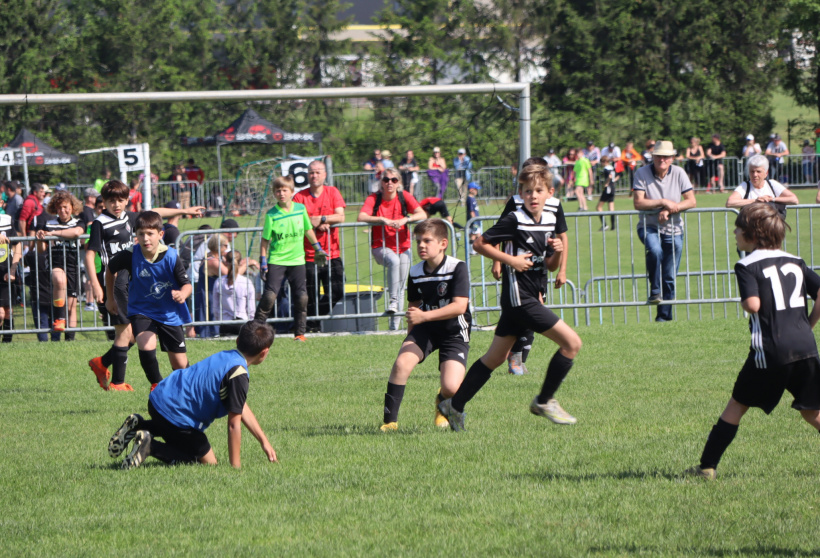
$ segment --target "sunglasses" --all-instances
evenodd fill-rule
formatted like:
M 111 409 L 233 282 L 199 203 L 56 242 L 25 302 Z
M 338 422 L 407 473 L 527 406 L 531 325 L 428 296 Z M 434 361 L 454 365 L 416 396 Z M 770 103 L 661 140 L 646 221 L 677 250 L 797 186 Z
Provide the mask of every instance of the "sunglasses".
M 390 182 L 394 183 L 394 184 L 399 182 L 399 179 L 395 177 L 383 177 L 382 180 L 383 183 L 390 183 Z

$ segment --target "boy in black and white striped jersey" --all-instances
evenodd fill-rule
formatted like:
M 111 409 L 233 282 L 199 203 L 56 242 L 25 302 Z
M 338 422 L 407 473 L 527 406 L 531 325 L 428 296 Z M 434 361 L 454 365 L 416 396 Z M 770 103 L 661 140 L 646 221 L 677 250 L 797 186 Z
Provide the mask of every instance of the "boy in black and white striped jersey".
M 406 314 L 408 332 L 391 371 L 385 396 L 384 423 L 380 429 L 384 431 L 397 430 L 398 413 L 407 381 L 414 368 L 433 352 L 439 350 L 440 390 L 436 400 L 435 426 L 448 427 L 448 420 L 438 411 L 438 404 L 443 400 L 451 397 L 459 387 L 464 376 L 469 348 L 471 317 L 469 306 L 470 283 L 467 266 L 464 262 L 446 254 L 448 243 L 448 228 L 442 219 L 428 219 L 417 224 L 413 231 L 421 261 L 410 268 L 407 290 L 408 308 Z
M 749 315 L 751 342 L 749 355 L 736 380 L 730 400 L 718 421 L 712 429 L 703 450 L 700 465 L 687 470 L 686 475 L 715 480 L 717 464 L 735 436 L 741 419 L 750 407 L 759 407 L 768 415 L 774 410 L 786 389 L 795 397 L 792 405 L 808 423 L 820 431 L 820 361 L 812 329 L 820 319 L 820 305 L 815 303 L 811 313 L 807 312 L 806 295 L 816 300 L 820 293 L 820 277 L 800 258 L 780 250 L 785 234 L 786 223 L 769 203 L 758 202 L 743 207 L 735 222 L 735 236 L 738 249 L 748 253 L 735 266 L 742 307 Z
M 549 365 L 541 393 L 531 402 L 530 411 L 534 414 L 545 417 L 558 424 L 574 424 L 577 420 L 563 409 L 554 398 L 554 394 L 568 373 L 582 344 L 576 332 L 543 304 L 542 293 L 546 290 L 547 270 L 555 267 L 555 259 L 560 259 L 564 248 L 561 239 L 555 236 L 556 214 L 543 208 L 549 196 L 551 175 L 547 166 L 531 165 L 522 169 L 519 180 L 523 205 L 517 210 L 505 216 L 475 241 L 474 248 L 481 254 L 505 264 L 502 278 L 501 313 L 493 341 L 487 353 L 472 365 L 457 393 L 449 400 L 443 401 L 439 406 L 453 430 L 464 430 L 464 406 L 483 386 L 489 379 L 493 370 L 504 363 L 515 341 L 529 329 L 552 339 L 559 347 Z M 506 241 L 503 252 L 494 246 Z

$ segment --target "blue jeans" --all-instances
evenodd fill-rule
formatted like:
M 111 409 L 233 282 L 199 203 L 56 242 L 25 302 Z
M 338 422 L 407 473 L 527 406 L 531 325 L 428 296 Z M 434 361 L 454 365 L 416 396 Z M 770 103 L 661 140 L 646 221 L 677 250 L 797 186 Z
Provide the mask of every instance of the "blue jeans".
M 683 242 L 683 235 L 674 235 L 659 234 L 657 228 L 638 228 L 638 234 L 640 241 L 646 246 L 646 265 L 650 286 L 650 296 L 654 296 L 662 293 L 663 300 L 675 300 L 675 278 L 680 265 Z M 668 321 L 672 319 L 672 305 L 662 305 L 658 307 L 657 321 Z
M 31 298 L 30 303 L 30 307 L 32 311 L 33 320 L 35 328 L 39 329 L 44 328 L 49 328 L 52 326 L 51 321 L 51 306 L 41 306 L 37 304 Z M 49 337 L 49 333 L 38 333 L 37 336 L 39 342 L 47 342 Z M 60 332 L 51 332 L 51 337 L 52 341 L 60 341 Z

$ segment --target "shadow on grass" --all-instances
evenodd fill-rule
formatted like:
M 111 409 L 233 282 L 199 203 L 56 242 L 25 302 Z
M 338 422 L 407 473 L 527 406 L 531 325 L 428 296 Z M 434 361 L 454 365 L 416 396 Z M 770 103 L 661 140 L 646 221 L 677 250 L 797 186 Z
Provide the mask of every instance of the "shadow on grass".
M 682 555 L 697 556 L 709 556 L 718 557 L 741 556 L 801 556 L 820 557 L 820 550 L 804 550 L 796 548 L 788 548 L 766 545 L 760 545 L 751 547 L 743 547 L 735 549 L 708 547 L 688 547 L 672 549 Z M 588 549 L 591 554 L 604 553 L 635 554 L 639 553 L 646 554 L 667 554 L 671 549 L 664 547 L 629 545 L 602 545 L 593 546 Z
M 389 432 L 380 432 L 378 423 L 364 425 L 329 425 L 300 427 L 292 426 L 286 426 L 277 430 L 281 432 L 286 431 L 293 432 L 306 437 L 331 436 L 379 436 L 414 435 L 423 433 L 425 430 L 419 427 L 412 427 L 408 428 L 400 427 L 399 431 Z
M 90 464 L 88 469 L 95 470 L 116 471 L 120 471 L 124 474 L 129 471 L 121 471 L 122 462 L 122 458 L 117 458 L 106 464 Z M 152 459 L 144 463 L 138 468 L 143 469 L 149 469 L 159 467 L 166 468 L 180 466 L 189 466 L 187 465 L 169 465 L 155 459 Z
M 533 480 L 540 482 L 587 482 L 607 479 L 612 480 L 637 480 L 660 479 L 672 481 L 677 481 L 688 480 L 680 473 L 673 473 L 657 471 L 622 471 L 624 472 L 578 474 L 566 474 L 551 472 L 541 472 L 519 475 L 519 478 Z

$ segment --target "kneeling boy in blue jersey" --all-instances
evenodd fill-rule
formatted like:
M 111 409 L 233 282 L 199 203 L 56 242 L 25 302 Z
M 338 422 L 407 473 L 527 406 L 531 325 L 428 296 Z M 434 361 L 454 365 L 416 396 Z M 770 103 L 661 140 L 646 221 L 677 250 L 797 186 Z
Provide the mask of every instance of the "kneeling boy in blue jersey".
M 149 396 L 148 409 L 151 419 L 147 420 L 137 414 L 131 414 L 109 441 L 108 450 L 111 457 L 119 457 L 133 438 L 132 449 L 121 465 L 123 469 L 132 469 L 140 466 L 149 455 L 168 464 L 198 463 L 216 465 L 217 459 L 204 431 L 216 419 L 228 415 L 228 441 L 229 461 L 233 467 L 240 468 L 241 428 L 242 423 L 260 443 L 269 462 L 277 462 L 276 454 L 246 401 L 249 384 L 248 366 L 261 364 L 266 358 L 274 339 L 274 330 L 263 322 L 250 321 L 244 324 L 238 333 L 235 350 L 220 352 L 199 362 L 187 369 L 173 371 Z M 155 437 L 162 437 L 166 442 L 158 442 Z
M 156 355 L 157 336 L 162 350 L 168 354 L 172 370 L 187 368 L 188 363 L 183 325 L 192 321 L 185 301 L 191 294 L 192 286 L 184 266 L 176 250 L 161 243 L 163 232 L 163 220 L 157 212 L 145 211 L 136 218 L 135 227 L 138 246 L 132 246 L 116 254 L 110 259 L 105 272 L 105 282 L 107 295 L 106 306 L 111 315 L 118 315 L 118 307 L 114 294 L 115 274 L 124 270 L 130 273 L 127 314 L 139 351 L 140 362 L 153 390 L 162 379 Z
M 453 396 L 463 380 L 469 348 L 471 321 L 469 306 L 470 285 L 467 267 L 464 262 L 446 254 L 448 243 L 448 228 L 441 219 L 428 219 L 417 224 L 414 231 L 419 256 L 422 261 L 411 267 L 407 289 L 408 305 L 406 316 L 409 330 L 390 374 L 385 395 L 384 422 L 380 429 L 384 431 L 398 430 L 397 418 L 406 383 L 414 368 L 433 352 L 439 349 L 439 365 L 441 388 L 436 400 L 435 425 L 444 428 L 448 426 L 447 418 L 442 415 L 437 407 L 440 402 Z
M 701 457 L 700 465 L 687 470 L 685 474 L 711 480 L 716 479 L 716 468 L 723 454 L 735 437 L 741 419 L 750 407 L 759 407 L 768 415 L 774 410 L 786 389 L 795 397 L 792 405 L 811 426 L 820 431 L 820 359 L 812 330 L 820 318 L 820 305 L 816 302 L 820 292 L 820 277 L 800 258 L 780 250 L 785 234 L 786 224 L 773 206 L 763 202 L 746 205 L 737 217 L 734 231 L 738 249 L 748 253 L 735 266 L 742 307 L 749 315 L 751 342 L 749 355 L 736 380 L 730 400 L 719 419 L 710 432 Z M 816 301 L 812 311 L 807 313 L 806 294 Z

